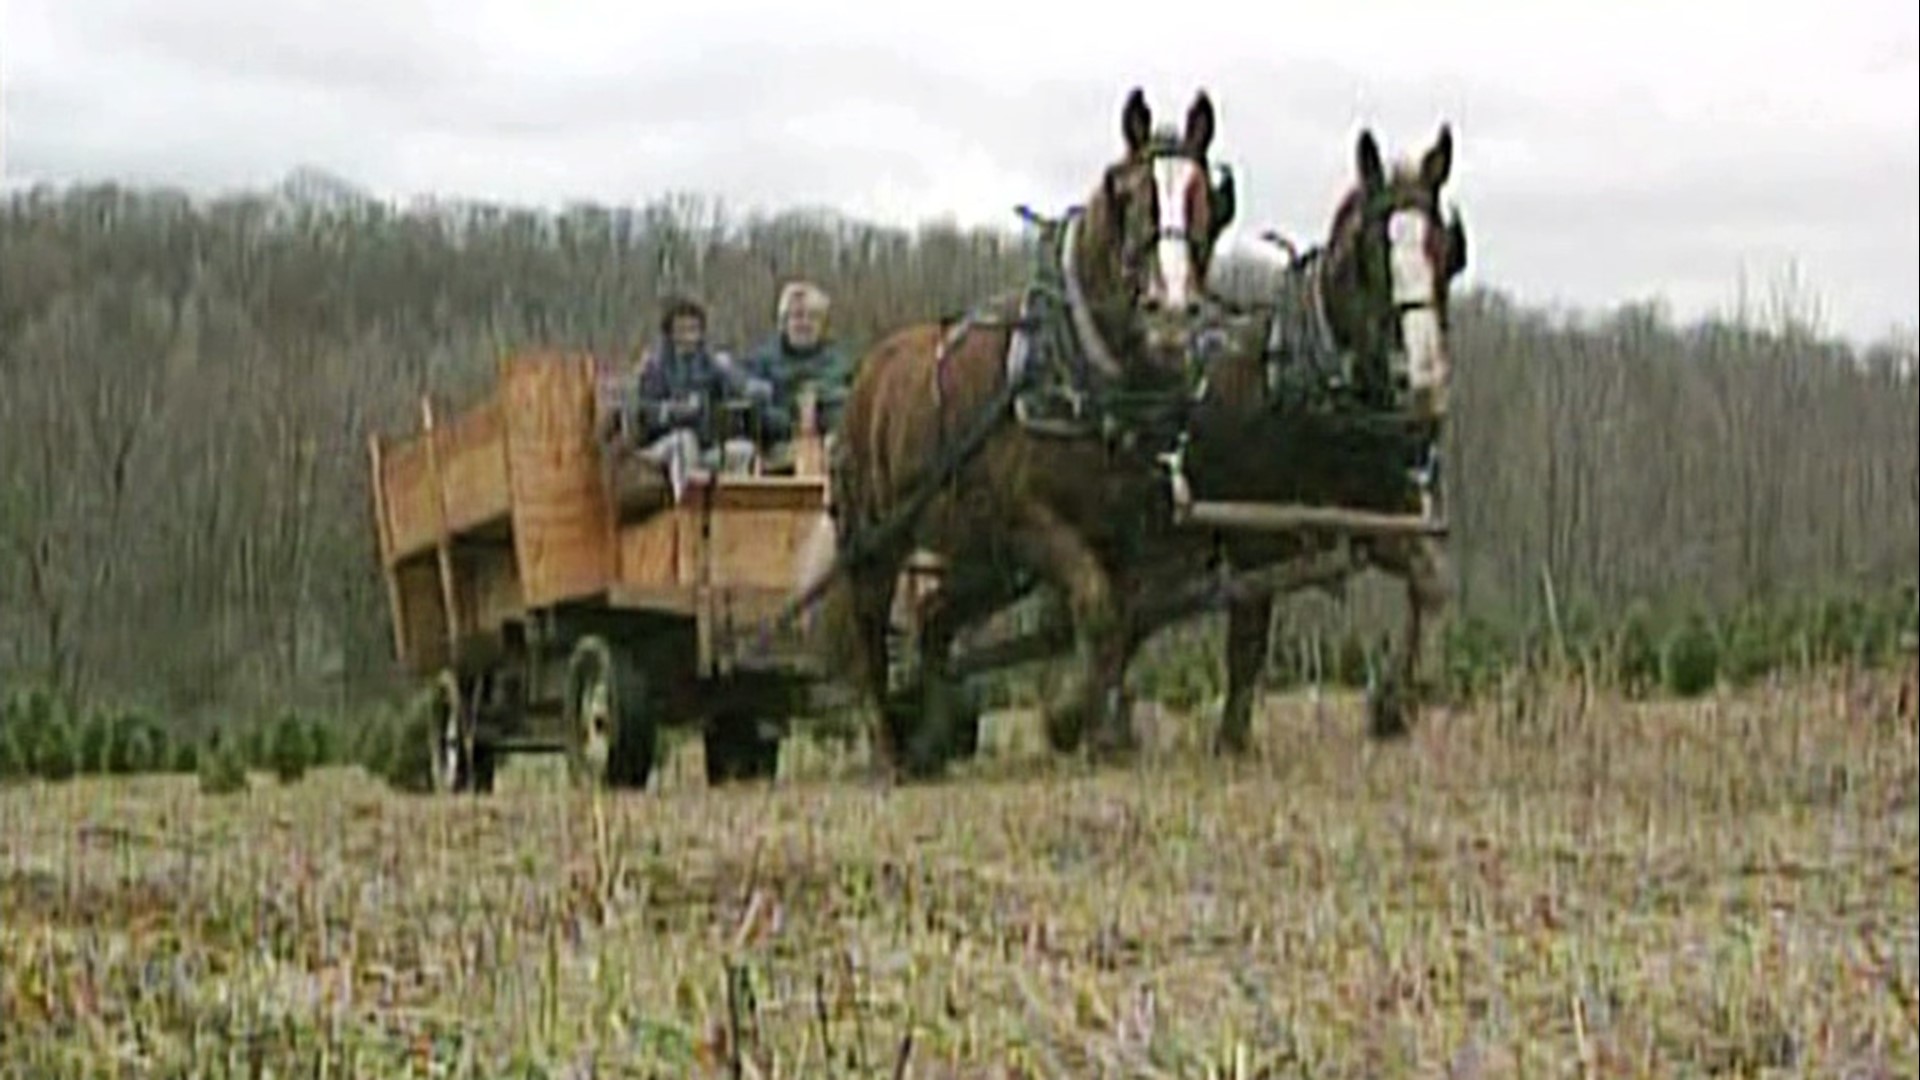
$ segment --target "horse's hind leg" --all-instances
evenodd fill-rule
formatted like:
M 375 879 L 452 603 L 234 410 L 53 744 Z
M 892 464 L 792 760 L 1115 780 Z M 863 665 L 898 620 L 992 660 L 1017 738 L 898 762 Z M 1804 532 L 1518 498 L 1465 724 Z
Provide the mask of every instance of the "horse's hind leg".
M 904 704 L 917 715 L 913 731 L 901 733 L 908 769 L 916 775 L 933 775 L 955 758 L 972 754 L 978 743 L 978 715 L 976 707 L 964 698 L 964 687 L 953 675 L 953 646 L 960 629 L 985 618 L 1013 599 L 1010 591 L 996 575 L 950 573 L 948 578 L 918 605 L 918 675 L 915 698 Z M 975 725 L 971 733 L 960 730 L 963 722 Z
M 877 778 L 892 779 L 899 769 L 902 738 L 902 725 L 889 707 L 889 659 L 888 638 L 895 583 L 893 575 L 867 568 L 849 572 L 849 586 L 852 590 L 852 616 L 855 623 L 852 654 L 855 670 L 849 674 L 866 690 L 877 720 L 871 727 L 871 767 Z
M 1046 707 L 1045 724 L 1049 744 L 1057 751 L 1073 750 L 1092 727 L 1096 751 L 1115 754 L 1130 752 L 1138 745 L 1124 703 L 1122 680 L 1131 634 L 1109 573 L 1087 541 L 1047 507 L 1032 504 L 1017 539 L 1023 562 L 1066 595 L 1075 631 L 1074 672 L 1065 689 Z

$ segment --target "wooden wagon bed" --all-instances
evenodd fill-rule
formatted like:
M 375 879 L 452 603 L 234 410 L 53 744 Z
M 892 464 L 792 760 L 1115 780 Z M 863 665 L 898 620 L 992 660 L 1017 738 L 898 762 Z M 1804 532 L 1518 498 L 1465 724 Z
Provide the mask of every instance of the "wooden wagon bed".
M 466 646 L 498 635 L 504 626 L 543 608 L 597 606 L 695 618 L 727 610 L 735 621 L 772 615 L 791 593 L 799 550 L 825 508 L 824 475 L 693 477 L 676 500 L 662 470 L 628 457 L 612 468 L 592 434 L 598 375 L 590 356 L 540 354 L 502 359 L 495 388 L 485 399 L 444 421 L 428 398 L 421 402 L 421 429 L 407 438 L 370 440 L 375 517 L 398 658 L 418 676 L 463 663 Z M 804 467 L 819 455 L 800 455 Z

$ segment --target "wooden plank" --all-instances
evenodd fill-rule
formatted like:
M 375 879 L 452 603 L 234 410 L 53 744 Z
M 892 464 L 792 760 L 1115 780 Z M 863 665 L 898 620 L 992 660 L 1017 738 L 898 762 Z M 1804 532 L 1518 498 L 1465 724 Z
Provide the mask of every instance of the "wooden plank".
M 390 536 L 390 564 L 432 550 L 438 533 L 437 502 L 428 466 L 425 438 L 417 436 L 386 445 L 383 455 L 381 483 L 386 501 Z
M 696 602 L 691 590 L 675 586 L 649 586 L 622 583 L 608 588 L 606 599 L 609 606 L 627 610 L 664 612 L 677 615 L 692 616 L 696 611 Z
M 417 676 L 430 675 L 451 663 L 451 656 L 446 644 L 452 632 L 446 620 L 436 560 L 429 554 L 401 561 L 394 572 L 401 596 L 401 606 L 409 649 L 406 664 L 408 671 Z
M 715 639 L 717 612 L 713 587 L 714 553 L 716 534 L 723 531 L 712 513 L 713 498 L 718 486 L 711 477 L 707 482 L 685 491 L 693 497 L 682 499 L 683 505 L 692 511 L 697 539 L 691 584 L 696 605 L 696 666 L 702 674 L 714 671 L 719 658 L 716 654 Z
M 615 552 L 599 452 L 591 431 L 594 387 L 585 364 L 554 353 L 515 357 L 503 367 L 500 403 L 510 431 L 508 449 L 512 515 L 524 599 L 528 607 L 542 607 L 570 599 L 601 594 L 614 579 Z
M 447 516 L 445 490 L 439 465 L 435 414 L 430 395 L 423 394 L 421 400 L 422 437 L 425 441 L 430 482 L 437 514 L 435 534 L 435 545 L 446 631 L 445 651 L 450 662 L 457 663 L 459 656 L 459 633 L 462 623 L 458 601 Z
M 824 479 L 817 477 L 745 476 L 721 475 L 711 491 L 711 504 L 725 511 L 762 509 L 816 510 L 824 508 L 826 492 Z
M 822 512 L 784 509 L 740 509 L 714 512 L 716 527 L 711 535 L 712 561 L 710 569 L 712 584 L 726 586 L 791 587 L 795 582 L 798 559 Z
M 704 647 L 713 654 L 713 666 L 724 673 L 738 668 L 797 671 L 813 668 L 818 659 L 811 649 L 803 631 L 793 626 L 768 634 L 769 624 L 785 607 L 791 596 L 789 589 L 742 586 L 713 588 L 705 616 L 708 640 Z
M 701 506 L 697 496 L 686 498 L 674 510 L 672 516 L 676 533 L 673 580 L 678 585 L 690 588 L 698 583 L 700 570 L 700 554 L 705 544 Z
M 517 569 L 512 551 L 496 547 L 490 549 L 470 548 L 458 564 L 460 572 L 457 577 L 459 609 L 465 618 L 455 631 L 464 638 L 477 634 L 497 632 L 507 622 L 523 614 Z
M 1333 507 L 1217 501 L 1198 501 L 1175 507 L 1175 520 L 1185 526 L 1277 532 L 1311 529 L 1320 529 L 1365 535 L 1421 535 L 1445 537 L 1449 526 L 1443 520 L 1432 520 L 1418 514 L 1387 514 Z
M 502 478 L 505 483 L 508 521 L 508 532 L 513 569 L 513 601 L 519 611 L 524 612 L 528 605 L 524 577 L 526 563 L 526 543 L 520 531 L 512 527 L 514 496 L 514 425 L 507 422 L 503 410 L 499 440 Z M 508 367 L 507 355 L 503 353 L 496 367 L 496 384 L 493 399 L 497 404 L 503 401 L 504 389 Z
M 798 398 L 799 423 L 793 445 L 793 463 L 796 477 L 807 478 L 823 476 L 826 470 L 826 456 L 823 437 L 818 429 L 817 390 L 812 384 L 802 388 Z
M 612 465 L 604 453 L 597 453 L 605 448 L 595 445 L 599 499 L 606 508 L 604 518 L 604 535 L 608 564 L 605 575 L 610 586 L 625 579 L 624 554 L 621 543 L 622 521 L 621 507 L 617 497 Z M 589 354 L 578 358 L 576 363 L 590 390 L 591 400 L 587 421 L 587 428 L 591 439 L 603 406 L 603 373 L 595 358 Z
M 497 397 L 492 397 L 443 425 L 436 441 L 449 531 L 457 535 L 509 516 L 511 508 L 504 443 L 505 426 Z
M 393 542 L 385 495 L 385 472 L 383 468 L 383 440 L 376 431 L 368 436 L 368 448 L 376 542 L 381 564 L 381 573 L 388 599 L 390 614 L 390 627 L 395 659 L 405 666 L 410 662 L 410 652 L 400 585 L 394 564 Z
M 678 564 L 682 526 L 678 511 L 670 508 L 638 524 L 623 526 L 618 535 L 618 582 L 621 586 L 678 588 L 681 583 Z

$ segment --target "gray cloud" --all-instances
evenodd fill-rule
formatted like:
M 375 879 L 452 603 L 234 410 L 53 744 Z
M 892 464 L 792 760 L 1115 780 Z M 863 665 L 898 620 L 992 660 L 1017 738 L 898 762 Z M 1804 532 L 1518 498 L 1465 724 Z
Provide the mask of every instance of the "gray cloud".
M 1194 21 L 1132 45 L 1143 18 L 1116 2 L 1096 26 L 1075 27 L 1064 12 L 1019 9 L 1025 24 L 979 0 L 962 12 L 836 20 L 809 6 L 707 14 L 586 4 L 532 18 L 497 2 L 465 7 L 431 1 L 341 12 L 316 0 L 260 5 L 231 0 L 13 0 L 8 31 L 5 172 L 57 180 L 112 177 L 206 188 L 266 183 L 307 162 L 394 194 L 430 192 L 542 202 L 647 200 L 670 190 L 710 192 L 737 206 L 832 205 L 851 213 L 944 215 L 1011 226 L 1015 201 L 1053 207 L 1078 199 L 1119 148 L 1119 109 L 1128 86 L 1143 83 L 1159 120 L 1177 125 L 1198 86 L 1210 90 L 1221 118 L 1214 154 L 1239 172 L 1243 237 L 1269 226 L 1315 240 L 1352 175 L 1354 134 L 1369 123 L 1389 154 L 1418 154 L 1446 119 L 1457 136 L 1453 191 L 1474 235 L 1472 278 L 1530 297 L 1595 305 L 1662 292 L 1686 315 L 1731 301 L 1742 268 L 1763 279 L 1797 260 L 1842 329 L 1865 336 L 1913 318 L 1920 285 L 1920 108 L 1911 97 L 1917 57 L 1911 4 L 1831 2 L 1799 23 L 1744 7 L 1655 18 L 1632 7 L 1546 16 L 1504 3 L 1442 17 L 1425 4 L 1387 5 L 1365 16 L 1295 13 L 1265 28 Z M 1769 69 L 1804 72 L 1776 86 Z

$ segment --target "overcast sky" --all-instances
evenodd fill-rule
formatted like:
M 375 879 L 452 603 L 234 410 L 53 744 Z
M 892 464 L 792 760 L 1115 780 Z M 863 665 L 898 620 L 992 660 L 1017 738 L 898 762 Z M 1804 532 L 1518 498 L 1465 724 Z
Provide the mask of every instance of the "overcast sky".
M 1453 124 L 1457 158 L 1450 189 L 1472 232 L 1471 277 L 1530 301 L 1591 306 L 1663 295 L 1682 318 L 1729 305 L 1743 271 L 1758 292 L 1796 267 L 1835 331 L 1864 339 L 1915 322 L 1920 288 L 1920 20 L 1914 0 L 1331 1 L 1202 5 L 1191 1 L 760 3 L 684 0 L 0 0 L 0 89 L 5 95 L 0 171 L 10 183 L 114 178 L 215 189 L 269 184 L 308 163 L 385 194 L 438 193 L 531 202 L 645 201 L 671 189 L 716 193 L 738 207 L 810 204 L 900 223 L 935 216 L 1011 226 L 1014 203 L 1058 207 L 1077 199 L 1119 146 L 1119 108 L 1130 85 L 1143 84 L 1158 118 L 1176 122 L 1200 85 L 1213 93 L 1220 121 L 1215 156 L 1238 169 L 1243 242 L 1266 226 L 1317 238 L 1352 171 L 1354 134 L 1370 124 L 1390 156 L 1425 149 L 1443 118 Z

